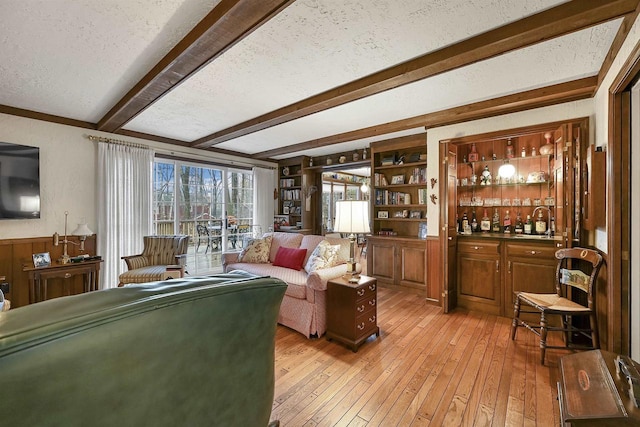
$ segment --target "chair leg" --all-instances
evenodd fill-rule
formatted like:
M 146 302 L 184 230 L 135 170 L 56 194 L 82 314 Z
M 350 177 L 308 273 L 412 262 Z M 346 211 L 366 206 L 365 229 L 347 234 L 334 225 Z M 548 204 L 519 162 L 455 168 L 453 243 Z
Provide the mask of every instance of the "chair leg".
M 568 348 L 570 342 L 569 329 L 570 329 L 569 325 L 571 324 L 571 318 L 572 317 L 563 315 L 562 317 L 561 315 L 563 326 L 563 332 L 565 344 Z
M 592 340 L 592 344 L 594 348 L 598 349 L 600 348 L 599 335 L 597 322 L 597 318 L 595 313 L 591 313 L 589 317 L 590 319 L 591 332 Z
M 514 316 L 512 321 L 511 332 L 511 339 L 514 340 L 515 338 L 518 325 L 520 310 L 520 300 L 519 295 L 516 295 L 516 297 L 514 305 Z
M 546 319 L 544 311 L 541 313 L 540 324 L 540 348 L 541 360 L 541 364 L 544 365 L 546 349 L 547 324 L 547 319 Z

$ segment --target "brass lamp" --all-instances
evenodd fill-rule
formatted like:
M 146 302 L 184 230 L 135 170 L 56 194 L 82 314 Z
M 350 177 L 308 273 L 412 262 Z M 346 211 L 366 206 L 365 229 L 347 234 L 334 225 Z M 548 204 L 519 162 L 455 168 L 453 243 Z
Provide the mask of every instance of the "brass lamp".
M 336 210 L 334 232 L 349 233 L 350 245 L 350 256 L 347 265 L 347 274 L 349 282 L 358 282 L 360 276 L 356 273 L 355 252 L 355 233 L 370 233 L 369 220 L 369 202 L 362 200 L 344 200 L 336 202 Z
M 67 230 L 68 216 L 68 211 L 65 211 L 65 216 L 64 237 L 62 241 L 63 245 L 63 253 L 62 257 L 57 261 L 62 264 L 66 264 L 70 262 L 71 258 L 68 254 L 68 244 L 70 243 L 79 246 L 79 251 L 84 251 L 84 243 L 87 237 L 93 234 L 93 233 L 88 227 L 86 223 L 82 220 L 82 222 L 78 224 L 78 227 L 70 234 L 75 235 L 80 237 L 80 243 L 68 240 Z M 59 235 L 56 231 L 53 236 L 54 246 L 58 246 L 60 242 Z

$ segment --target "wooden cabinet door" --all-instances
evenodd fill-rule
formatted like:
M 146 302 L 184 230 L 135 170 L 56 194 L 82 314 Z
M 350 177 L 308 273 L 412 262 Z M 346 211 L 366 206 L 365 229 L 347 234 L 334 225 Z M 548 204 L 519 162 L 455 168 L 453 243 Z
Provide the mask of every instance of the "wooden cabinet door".
M 372 276 L 385 283 L 392 284 L 396 284 L 396 274 L 397 270 L 396 266 L 397 258 L 396 251 L 397 245 L 391 240 L 370 238 L 368 252 L 367 256 L 368 260 L 368 275 Z
M 459 306 L 492 314 L 500 315 L 502 311 L 502 300 L 500 265 L 500 242 L 486 242 L 478 243 L 471 241 L 466 241 L 459 243 L 457 259 L 457 297 Z
M 415 243 L 407 243 L 398 248 L 398 254 L 400 261 L 397 265 L 399 268 L 397 275 L 400 285 L 406 286 L 418 289 L 422 291 L 426 290 L 425 286 L 427 278 L 426 260 L 427 256 L 426 247 L 426 241 Z
M 445 314 L 457 306 L 456 265 L 457 227 L 456 215 L 457 195 L 457 146 L 450 143 L 440 144 L 440 159 L 442 164 L 440 178 L 444 191 L 440 191 L 441 203 L 442 205 L 440 219 L 441 230 L 440 235 L 441 261 L 442 303 Z
M 555 284 L 556 260 L 554 255 L 557 248 L 549 245 L 513 244 L 507 244 L 506 253 L 505 293 L 504 300 L 503 315 L 510 318 L 513 313 L 514 296 L 516 292 L 551 293 L 556 293 Z

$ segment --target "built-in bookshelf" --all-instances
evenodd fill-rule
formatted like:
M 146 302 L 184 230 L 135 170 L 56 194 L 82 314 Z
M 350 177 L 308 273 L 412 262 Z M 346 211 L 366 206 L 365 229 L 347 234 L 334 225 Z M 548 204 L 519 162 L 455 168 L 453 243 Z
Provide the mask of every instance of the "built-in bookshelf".
M 395 139 L 372 144 L 371 149 L 372 153 L 373 223 L 373 233 L 377 235 L 421 238 L 426 237 L 421 233 L 426 232 L 425 225 L 420 224 L 426 222 L 427 198 L 427 162 L 426 139 L 423 135 Z

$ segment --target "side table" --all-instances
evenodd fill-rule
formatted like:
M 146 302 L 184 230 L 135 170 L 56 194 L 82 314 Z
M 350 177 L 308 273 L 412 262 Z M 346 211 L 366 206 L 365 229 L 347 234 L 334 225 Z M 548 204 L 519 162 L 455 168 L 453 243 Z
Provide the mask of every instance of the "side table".
M 635 407 L 629 395 L 629 386 L 623 377 L 616 373 L 615 362 L 616 354 L 603 350 L 592 350 L 564 356 L 559 360 L 560 380 L 557 385 L 561 422 L 561 426 L 596 426 L 600 427 L 611 426 L 640 426 L 640 409 Z
M 327 284 L 327 329 L 326 336 L 327 340 L 337 340 L 347 345 L 356 353 L 359 347 L 372 333 L 379 337 L 379 328 L 377 324 L 377 279 L 362 275 L 357 283 L 351 283 L 343 277 L 329 280 Z
M 84 275 L 84 292 L 90 292 L 98 289 L 100 266 L 103 260 L 90 260 L 76 263 L 60 264 L 52 264 L 48 266 L 40 267 L 34 267 L 24 266 L 23 271 L 28 272 L 29 282 L 30 282 L 29 303 L 33 303 L 47 300 L 48 280 L 58 278 L 65 280 L 77 275 Z M 66 286 L 65 281 L 62 285 Z

